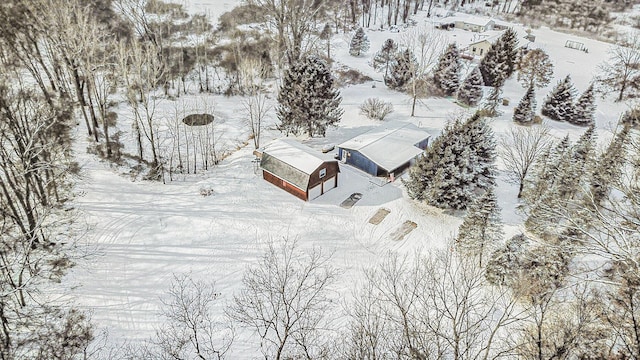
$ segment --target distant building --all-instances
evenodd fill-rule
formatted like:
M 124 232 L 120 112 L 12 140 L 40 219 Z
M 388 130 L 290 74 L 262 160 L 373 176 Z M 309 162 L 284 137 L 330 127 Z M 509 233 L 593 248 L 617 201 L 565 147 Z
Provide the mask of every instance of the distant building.
M 468 52 L 473 55 L 481 59 L 484 57 L 494 43 L 500 38 L 501 34 L 495 35 L 483 38 L 470 43 L 468 47 Z
M 338 155 L 341 162 L 351 165 L 372 175 L 388 177 L 392 180 L 412 165 L 417 157 L 421 155 L 428 144 L 429 134 L 415 125 L 408 123 L 386 123 L 343 143 L 338 146 Z
M 437 20 L 434 25 L 437 28 L 446 30 L 455 28 L 475 32 L 485 32 L 496 28 L 496 21 L 492 19 L 463 14 L 447 17 Z
M 338 161 L 327 155 L 299 143 L 291 139 L 281 139 L 273 142 L 263 148 L 260 154 L 261 158 L 260 165 L 265 180 L 279 187 L 293 195 L 305 201 L 311 200 L 338 186 L 338 180 L 339 168 Z

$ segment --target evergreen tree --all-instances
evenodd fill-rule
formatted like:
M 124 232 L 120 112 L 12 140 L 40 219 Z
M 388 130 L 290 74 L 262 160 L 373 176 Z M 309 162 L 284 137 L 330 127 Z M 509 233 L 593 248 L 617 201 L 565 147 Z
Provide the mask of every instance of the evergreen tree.
M 559 81 L 550 94 L 548 95 L 543 104 L 541 110 L 542 115 L 546 116 L 554 120 L 561 121 L 570 121 L 574 115 L 574 107 L 573 103 L 575 90 L 574 89 L 571 80 L 570 75 L 567 75 L 563 80 Z
M 475 187 L 484 190 L 488 189 L 495 184 L 496 168 L 495 170 L 496 150 L 496 141 L 493 131 L 484 118 L 477 112 L 463 124 L 463 129 L 464 143 L 469 149 L 475 158 L 474 168 L 472 181 Z
M 465 209 L 475 194 L 482 192 L 494 184 L 495 171 L 493 161 L 495 157 L 495 143 L 491 129 L 487 126 L 485 121 L 476 114 L 462 124 L 459 120 L 446 127 L 441 134 L 427 149 L 424 154 L 409 171 L 409 179 L 405 184 L 411 197 L 417 199 L 425 200 L 428 204 L 442 208 Z
M 483 257 L 485 253 L 493 250 L 499 242 L 501 242 L 504 235 L 501 222 L 500 209 L 497 203 L 497 199 L 492 186 L 480 196 L 475 199 L 469 206 L 463 222 L 459 228 L 456 243 L 458 250 L 463 253 L 478 256 L 480 265 L 482 266 Z
M 470 73 L 464 81 L 458 91 L 457 95 L 457 99 L 462 103 L 469 106 L 473 106 L 477 105 L 482 98 L 483 92 L 482 88 L 483 84 L 482 76 L 478 67 L 475 67 Z
M 514 122 L 522 124 L 532 124 L 535 116 L 535 112 L 536 102 L 535 98 L 534 87 L 530 86 L 516 108 L 515 107 L 513 118 Z
M 327 126 L 336 126 L 344 112 L 339 106 L 342 99 L 339 92 L 334 85 L 334 80 L 325 61 L 315 56 L 309 56 L 302 59 L 286 71 L 278 96 L 277 115 L 281 123 L 277 126 L 279 130 L 287 134 L 292 133 L 296 135 L 304 132 L 310 136 L 320 135 L 324 137 Z
M 369 50 L 370 42 L 363 28 L 361 27 L 356 30 L 354 35 L 351 40 L 350 45 L 349 51 L 350 55 L 355 56 L 359 56 Z
M 557 192 L 561 199 L 573 199 L 587 179 L 585 176 L 594 167 L 595 157 L 595 126 L 589 126 L 577 141 L 571 148 L 570 155 L 563 158 L 558 168 L 557 179 L 554 185 L 558 188 Z
M 460 85 L 460 76 L 462 65 L 460 61 L 459 51 L 457 47 L 456 43 L 451 43 L 440 57 L 437 67 L 434 69 L 433 74 L 434 83 L 445 95 L 450 96 L 454 94 L 458 89 Z
M 490 48 L 482 60 L 479 67 L 482 75 L 485 86 L 498 87 L 502 87 L 503 83 L 514 73 L 517 56 L 517 34 L 511 29 L 507 29 Z
M 586 126 L 591 126 L 595 124 L 594 114 L 596 109 L 594 92 L 593 91 L 593 83 L 582 94 L 579 98 L 574 107 L 574 114 L 569 121 L 575 125 Z
M 547 53 L 540 49 L 532 49 L 534 50 L 529 50 L 519 63 L 519 70 L 517 78 L 523 85 L 525 87 L 530 87 L 532 86 L 541 88 L 548 85 L 553 75 L 553 65 Z
M 506 66 L 505 80 L 510 77 L 515 71 L 518 58 L 518 52 L 517 48 L 518 42 L 518 37 L 516 32 L 511 28 L 507 28 L 500 38 L 502 45 L 502 54 L 503 60 Z
M 627 156 L 627 148 L 629 140 L 630 130 L 630 126 L 623 126 L 622 130 L 614 137 L 608 146 L 598 159 L 591 178 L 591 193 L 596 204 L 601 203 L 608 195 L 612 184 L 616 184 L 619 180 L 622 174 L 622 170 Z
M 387 39 L 384 43 L 380 51 L 376 53 L 373 59 L 373 67 L 377 70 L 383 68 L 385 69 L 384 79 L 388 76 L 388 71 L 390 66 L 395 60 L 395 55 L 398 50 L 398 45 L 391 39 Z
M 531 240 L 523 234 L 519 234 L 506 241 L 505 246 L 498 249 L 492 253 L 489 260 L 487 261 L 485 274 L 489 283 L 496 285 L 510 285 L 519 278 L 518 274 L 522 267 L 522 262 L 530 244 Z
M 415 75 L 415 70 L 417 67 L 417 61 L 412 53 L 409 49 L 408 49 L 396 54 L 396 58 L 392 64 L 389 74 L 384 79 L 387 86 L 392 89 L 402 90 Z

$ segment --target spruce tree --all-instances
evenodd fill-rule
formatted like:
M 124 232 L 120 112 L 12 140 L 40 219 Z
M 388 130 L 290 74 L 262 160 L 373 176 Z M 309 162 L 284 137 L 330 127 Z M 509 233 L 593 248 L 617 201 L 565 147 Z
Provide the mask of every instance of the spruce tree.
M 492 253 L 486 265 L 485 275 L 490 284 L 497 285 L 510 285 L 519 279 L 518 275 L 522 267 L 522 262 L 530 245 L 531 240 L 523 234 L 519 234 L 506 241 L 505 245 Z
M 464 122 L 462 133 L 464 137 L 464 143 L 474 155 L 475 159 L 473 170 L 473 183 L 475 188 L 484 190 L 494 185 L 496 176 L 495 161 L 497 156 L 496 151 L 496 140 L 492 129 L 487 123 L 486 119 L 477 112 Z
M 521 124 L 532 124 L 535 116 L 535 112 L 536 102 L 535 98 L 534 87 L 530 86 L 516 108 L 515 107 L 513 118 L 514 122 Z
M 350 55 L 355 56 L 359 56 L 368 51 L 370 46 L 370 42 L 363 28 L 361 27 L 356 30 L 354 35 L 351 40 L 350 45 L 349 51 Z
M 388 76 L 388 71 L 390 66 L 395 59 L 395 55 L 398 50 L 398 45 L 391 39 L 387 39 L 384 43 L 380 51 L 376 53 L 373 59 L 373 67 L 377 70 L 383 68 L 385 69 L 384 79 Z
M 417 61 L 412 53 L 409 49 L 408 49 L 396 54 L 395 60 L 392 64 L 389 74 L 384 79 L 387 86 L 392 89 L 402 90 L 415 75 L 415 70 L 417 67 Z
M 543 104 L 541 110 L 542 115 L 546 116 L 554 120 L 561 121 L 571 121 L 574 115 L 574 107 L 573 103 L 575 91 L 571 81 L 570 75 L 567 75 L 563 80 L 559 81 L 550 94 L 548 95 Z
M 627 148 L 629 140 L 630 130 L 630 126 L 623 126 L 622 130 L 614 137 L 605 150 L 599 157 L 597 161 L 591 176 L 590 185 L 593 200 L 596 204 L 600 204 L 608 195 L 612 184 L 616 184 L 622 175 L 622 169 L 626 160 L 627 154 Z
M 462 65 L 460 61 L 459 51 L 457 47 L 456 43 L 451 43 L 440 57 L 437 67 L 433 70 L 433 77 L 435 85 L 446 95 L 449 96 L 453 95 L 458 89 L 460 85 L 460 76 Z
M 326 62 L 316 56 L 309 56 L 302 59 L 286 71 L 278 96 L 277 116 L 280 122 L 277 128 L 287 134 L 292 133 L 296 135 L 304 133 L 311 137 L 318 135 L 325 136 L 326 128 L 337 124 L 344 112 L 339 106 L 342 99 L 339 92 L 334 85 L 334 80 Z
M 483 84 L 482 76 L 478 67 L 475 67 L 466 78 L 458 91 L 457 96 L 458 101 L 464 104 L 469 106 L 473 106 L 477 105 L 482 98 L 483 92 L 482 88 Z
M 477 115 L 475 115 L 463 123 L 459 121 L 447 126 L 439 137 L 426 149 L 424 154 L 409 171 L 409 179 L 405 184 L 412 198 L 424 200 L 430 205 L 458 210 L 465 209 L 475 194 L 482 192 L 494 184 L 495 172 L 493 161 L 495 160 L 495 143 L 492 132 L 484 120 Z
M 494 250 L 501 241 L 504 235 L 502 228 L 500 210 L 493 187 L 489 187 L 481 196 L 476 197 L 469 206 L 463 222 L 458 230 L 458 235 L 456 239 L 456 245 L 459 252 L 479 257 L 480 267 L 482 265 L 484 254 Z
M 512 28 L 508 28 L 501 36 L 502 50 L 502 54 L 503 60 L 506 66 L 505 69 L 505 80 L 510 77 L 514 73 L 518 59 L 518 52 L 517 47 L 518 43 L 517 34 Z
M 595 124 L 594 114 L 596 109 L 595 100 L 595 96 L 593 90 L 593 84 L 589 84 L 591 85 L 582 94 L 577 101 L 574 107 L 574 114 L 569 121 L 575 125 L 584 126 L 591 126 Z
M 501 87 L 508 78 L 512 75 L 515 70 L 515 66 L 517 59 L 517 34 L 511 29 L 507 29 L 497 40 L 491 47 L 481 61 L 479 67 L 482 74 L 485 86 L 497 87 Z

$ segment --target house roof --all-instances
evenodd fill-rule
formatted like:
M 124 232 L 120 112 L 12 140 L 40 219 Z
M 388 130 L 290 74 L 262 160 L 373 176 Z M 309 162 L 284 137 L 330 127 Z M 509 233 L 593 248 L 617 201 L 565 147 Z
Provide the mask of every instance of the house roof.
M 480 38 L 474 41 L 470 42 L 469 46 L 474 45 L 487 41 L 485 42 L 490 42 L 488 43 L 493 44 L 500 38 L 501 34 L 500 32 L 500 34 L 496 34 L 489 36 Z
M 309 176 L 323 164 L 326 162 L 337 162 L 337 160 L 299 143 L 292 139 L 280 139 L 271 143 L 264 147 L 260 164 L 261 168 L 285 180 L 291 184 L 301 189 L 306 191 L 309 183 Z
M 458 14 L 456 15 L 450 16 L 442 18 L 436 21 L 438 23 L 449 23 L 462 22 L 474 25 L 482 26 L 486 26 L 490 23 L 495 22 L 493 19 L 481 17 L 465 14 Z
M 411 123 L 387 123 L 366 132 L 339 145 L 340 148 L 358 151 L 379 166 L 388 171 L 394 170 L 422 153 L 422 150 L 415 145 L 429 137 L 429 134 Z

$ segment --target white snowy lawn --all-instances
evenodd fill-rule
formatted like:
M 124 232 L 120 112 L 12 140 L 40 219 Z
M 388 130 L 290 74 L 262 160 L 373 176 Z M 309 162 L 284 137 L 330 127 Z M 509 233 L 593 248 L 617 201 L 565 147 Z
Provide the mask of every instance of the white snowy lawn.
M 237 150 L 218 167 L 198 175 L 184 176 L 165 185 L 156 182 L 132 181 L 118 170 L 84 152 L 87 144 L 80 128 L 77 149 L 84 175 L 78 186 L 77 207 L 84 215 L 90 230 L 80 243 L 83 256 L 64 281 L 71 285 L 70 295 L 85 309 L 91 312 L 95 326 L 109 330 L 110 343 L 148 338 L 160 321 L 158 314 L 160 301 L 174 273 L 191 273 L 194 278 L 213 280 L 222 296 L 215 311 L 221 316 L 224 305 L 240 287 L 243 271 L 247 265 L 255 263 L 269 241 L 281 242 L 284 237 L 296 238 L 303 249 L 318 247 L 333 254 L 333 264 L 344 270 L 339 286 L 340 293 L 347 297 L 365 268 L 374 265 L 390 250 L 405 252 L 422 251 L 446 246 L 446 242 L 456 233 L 462 214 L 449 215 L 439 210 L 422 206 L 408 199 L 400 181 L 383 186 L 372 183 L 369 176 L 348 166 L 340 166 L 339 187 L 310 202 L 304 202 L 264 181 L 255 166 L 251 143 Z M 325 144 L 337 144 L 374 127 L 376 123 L 359 114 L 358 106 L 367 98 L 376 97 L 393 103 L 395 110 L 387 119 L 411 122 L 426 129 L 436 136 L 450 117 L 464 110 L 448 99 L 428 99 L 419 104 L 416 117 L 410 118 L 410 102 L 407 95 L 386 89 L 381 77 L 367 63 L 388 37 L 401 41 L 402 32 L 366 31 L 372 45 L 369 53 L 360 58 L 349 57 L 347 48 L 350 35 L 339 34 L 334 37 L 332 52 L 338 62 L 354 67 L 372 77 L 376 81 L 341 89 L 345 114 L 339 127 L 328 132 L 326 138 L 300 140 L 319 150 Z M 543 28 L 534 30 L 536 45 L 549 53 L 554 62 L 556 79 L 547 88 L 536 91 L 539 105 L 558 79 L 570 74 L 579 91 L 583 91 L 597 71 L 597 66 L 606 59 L 609 44 L 568 35 Z M 203 101 L 215 108 L 214 113 L 228 144 L 241 144 L 248 137 L 240 98 L 193 95 L 175 100 L 196 106 Z M 515 210 L 517 187 L 504 182 L 501 176 L 498 191 L 507 236 L 517 233 L 522 220 Z M 511 106 L 499 108 L 503 115 L 490 121 L 498 137 L 512 126 L 512 110 L 526 90 L 513 77 L 504 87 L 504 96 L 511 99 Z M 601 139 L 606 139 L 626 105 L 598 99 L 597 126 Z M 193 0 L 184 2 L 189 12 L 206 12 L 213 18 L 235 6 L 239 1 Z M 242 340 L 236 341 L 230 359 L 256 358 L 259 354 L 258 343 L 241 332 Z M 584 129 L 566 124 L 549 121 L 556 137 L 568 134 L 575 140 Z M 407 219 L 417 223 L 417 228 L 401 241 L 392 241 L 389 235 Z M 352 209 L 343 209 L 338 205 L 353 192 L 362 192 L 363 198 Z M 380 225 L 371 225 L 367 221 L 381 206 L 391 211 Z M 589 48 L 589 54 L 563 47 L 567 39 L 579 40 Z M 446 32 L 446 36 L 463 44 L 474 34 L 458 30 Z M 165 99 L 160 105 L 160 113 L 171 114 L 177 103 Z M 127 123 L 126 106 L 118 108 L 120 122 Z M 268 130 L 263 140 L 264 144 L 281 134 Z M 213 195 L 204 197 L 199 194 L 202 188 L 213 189 Z M 419 12 L 417 22 L 426 22 L 425 14 Z

